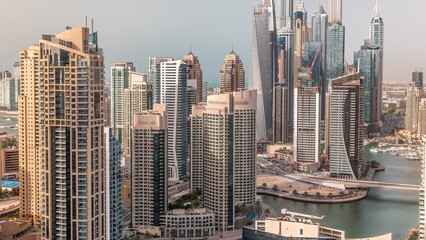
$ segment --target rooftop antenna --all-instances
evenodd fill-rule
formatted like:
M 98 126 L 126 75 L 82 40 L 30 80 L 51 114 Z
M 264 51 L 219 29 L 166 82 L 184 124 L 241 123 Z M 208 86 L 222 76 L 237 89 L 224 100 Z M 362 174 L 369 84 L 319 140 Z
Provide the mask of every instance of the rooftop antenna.
M 190 52 L 192 52 L 192 43 L 190 43 Z
M 232 51 L 234 51 L 234 44 L 232 40 L 232 49 L 231 47 Z
M 87 16 L 85 16 L 84 19 L 84 27 L 87 28 Z

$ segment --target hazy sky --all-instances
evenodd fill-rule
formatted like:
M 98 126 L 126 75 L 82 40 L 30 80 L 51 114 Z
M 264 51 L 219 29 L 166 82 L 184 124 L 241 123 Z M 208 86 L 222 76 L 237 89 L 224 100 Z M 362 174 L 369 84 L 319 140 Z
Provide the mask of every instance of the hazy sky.
M 99 31 L 100 44 L 106 54 L 106 78 L 109 79 L 111 62 L 120 61 L 134 61 L 138 72 L 147 73 L 149 56 L 172 56 L 180 59 L 188 52 L 190 43 L 194 53 L 199 56 L 204 73 L 204 78 L 212 85 L 216 85 L 219 78 L 219 72 L 224 56 L 229 53 L 233 41 L 235 51 L 241 56 L 246 70 L 246 79 L 248 79 L 251 36 L 251 9 L 256 0 L 86 0 L 0 0 L 2 8 L 0 16 L 0 28 L 2 32 L 0 43 L 0 70 L 12 70 L 12 63 L 18 59 L 19 51 L 37 42 L 42 33 L 55 34 L 64 31 L 66 26 L 78 27 L 83 25 L 84 15 L 95 19 L 95 30 Z M 413 70 L 417 65 L 426 69 L 426 20 L 423 15 L 426 8 L 426 0 L 380 0 L 385 26 L 385 81 L 409 81 Z M 353 62 L 353 52 L 357 50 L 369 36 L 369 24 L 376 0 L 343 0 L 344 9 L 343 20 L 346 30 L 346 60 Z M 305 0 L 305 5 L 310 17 L 320 3 L 326 5 L 327 0 Z

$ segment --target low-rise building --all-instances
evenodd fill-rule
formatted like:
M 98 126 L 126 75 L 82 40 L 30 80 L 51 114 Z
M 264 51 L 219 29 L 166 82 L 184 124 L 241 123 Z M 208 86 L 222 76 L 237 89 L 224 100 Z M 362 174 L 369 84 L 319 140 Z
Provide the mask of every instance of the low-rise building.
M 15 147 L 10 147 L 12 148 L 8 148 L 2 149 L 0 151 L 0 170 L 1 178 L 8 179 L 18 179 L 19 173 L 19 150 Z
M 300 213 L 290 212 L 283 208 L 282 212 L 285 216 L 277 218 L 268 218 L 264 220 L 259 220 L 255 222 L 255 229 L 247 230 L 243 231 L 243 239 L 251 240 L 252 239 L 260 239 L 263 235 L 264 239 L 287 239 L 287 237 L 308 239 L 326 239 L 345 240 L 345 231 L 324 227 L 319 224 L 312 221 L 312 219 L 322 219 L 323 217 L 312 216 Z M 285 238 L 280 238 L 279 236 L 283 237 Z M 273 237 L 275 234 L 276 238 Z
M 197 209 L 191 209 L 187 210 L 183 209 L 177 209 L 170 211 L 165 215 L 163 217 L 164 233 L 164 237 L 171 238 L 182 238 L 189 239 L 194 238 L 209 237 L 215 235 L 215 217 L 213 213 L 204 208 L 199 208 Z

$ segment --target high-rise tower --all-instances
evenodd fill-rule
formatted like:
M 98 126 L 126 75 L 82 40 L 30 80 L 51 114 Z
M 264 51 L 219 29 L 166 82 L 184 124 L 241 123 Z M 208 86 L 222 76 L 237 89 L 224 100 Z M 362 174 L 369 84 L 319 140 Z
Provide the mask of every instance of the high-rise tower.
M 142 112 L 143 111 L 152 109 L 153 103 L 153 97 L 152 84 L 148 83 L 146 75 L 135 72 L 130 72 L 129 75 L 130 81 L 129 88 L 124 90 L 124 123 L 125 121 L 123 140 L 122 147 L 123 145 L 123 153 L 128 156 L 131 155 L 132 149 L 131 150 L 132 145 L 131 140 L 132 140 L 131 133 L 132 133 L 131 128 L 133 125 L 134 115 Z
M 276 6 L 276 22 L 277 30 L 284 28 L 282 27 L 287 27 L 291 28 L 293 25 L 292 20 L 293 22 L 293 0 L 278 0 Z
M 358 52 L 355 52 L 354 57 L 354 66 L 364 79 L 364 86 L 365 106 L 364 111 L 365 115 L 364 118 L 365 122 L 369 124 L 367 131 L 369 137 L 379 137 L 381 129 L 382 96 L 383 72 L 383 52 L 381 47 L 377 46 L 369 39 L 365 41 L 365 43 Z
M 271 6 L 273 6 L 273 2 L 265 0 L 263 4 L 258 4 L 253 7 L 253 26 L 252 35 L 251 58 L 251 64 L 249 80 L 249 89 L 253 90 L 257 90 L 258 97 L 257 100 L 257 121 L 256 125 L 257 131 L 257 140 L 269 140 L 272 126 L 272 90 L 276 75 L 275 76 L 276 33 L 274 33 L 275 29 L 270 29 Z
M 342 0 L 328 0 L 328 10 L 327 12 L 329 16 L 328 21 L 329 19 L 329 25 L 337 25 L 341 26 L 342 24 Z
M 294 27 L 293 25 L 294 36 L 295 52 L 296 56 L 303 56 L 304 44 L 304 43 L 308 41 L 307 17 L 307 13 L 304 6 L 304 1 L 302 0 L 297 0 L 296 11 L 295 9 L 294 18 Z
M 114 63 L 111 69 L 111 124 L 113 129 L 113 133 L 117 140 L 122 144 L 124 143 L 125 120 L 125 116 L 124 112 L 125 106 L 124 97 L 125 89 L 128 89 L 130 84 L 130 72 L 135 70 L 133 63 L 129 62 L 122 62 L 120 63 Z
M 370 25 L 370 39 L 374 39 L 374 45 L 381 47 L 383 50 L 384 42 L 384 24 L 382 16 L 378 2 L 377 2 L 374 9 L 373 14 Z
M 24 88 L 23 94 L 20 98 L 20 150 L 23 154 L 20 163 L 22 177 L 21 182 L 22 216 L 35 215 L 40 217 L 41 238 L 62 240 L 83 238 L 98 239 L 106 239 L 106 206 L 104 122 L 103 110 L 104 92 L 104 56 L 91 48 L 90 33 L 87 27 L 72 29 L 68 28 L 65 32 L 55 35 L 43 35 L 39 43 L 21 52 L 21 67 L 24 74 L 22 79 Z
M 160 71 L 160 64 L 163 62 L 172 61 L 176 60 L 172 57 L 164 57 L 158 56 L 160 57 L 149 57 L 149 68 L 148 79 L 148 83 L 152 84 L 153 88 L 153 100 L 155 104 L 159 104 L 160 102 L 160 88 L 161 84 Z
M 319 162 L 320 146 L 320 93 L 318 87 L 299 87 L 295 88 L 294 97 L 294 159 L 298 162 Z
M 167 210 L 167 163 L 168 141 L 167 135 L 168 131 L 167 110 L 167 106 L 162 104 L 155 104 L 152 110 L 144 111 L 134 116 L 134 124 L 132 127 L 132 145 L 132 218 L 132 222 L 135 227 L 152 226 L 160 226 L 161 216 L 165 214 Z
M 257 95 L 255 90 L 250 90 L 209 96 L 207 102 L 193 107 L 193 112 L 190 117 L 192 130 L 191 143 L 191 153 L 192 175 L 197 174 L 191 183 L 193 190 L 202 186 L 203 192 L 204 206 L 216 214 L 216 226 L 219 231 L 234 230 L 235 210 L 235 204 L 253 204 L 255 200 L 255 180 L 256 132 L 256 101 Z
M 203 100 L 203 90 L 201 86 L 203 86 L 203 74 L 200 63 L 198 57 L 193 54 L 191 50 L 187 55 L 184 56 L 183 60 L 187 66 L 188 68 L 188 73 L 187 80 L 196 79 L 198 88 L 197 86 L 196 90 L 196 103 L 202 102 Z
M 167 104 L 168 120 L 168 168 L 169 180 L 174 181 L 182 181 L 186 179 L 187 175 L 187 142 L 188 138 L 187 127 L 187 78 L 187 65 L 181 60 L 162 62 L 159 69 L 160 75 L 160 104 Z
M 40 145 L 40 119 L 39 115 L 40 101 L 40 90 L 41 82 L 39 76 L 40 45 L 32 45 L 28 49 L 20 51 L 21 85 L 21 94 L 19 98 L 19 161 L 20 197 L 20 214 L 22 218 L 33 219 L 35 223 L 39 215 L 39 210 L 40 200 L 39 196 L 40 176 L 40 171 L 38 170 L 40 163 L 40 155 L 39 151 Z
M 232 50 L 225 58 L 220 71 L 220 85 L 221 93 L 232 92 L 238 91 L 245 88 L 245 72 L 242 61 L 237 54 Z
M 425 197 L 426 191 L 426 137 L 422 137 L 423 145 L 423 149 L 424 153 L 421 166 L 422 169 L 421 174 L 421 184 L 420 188 L 421 188 L 419 196 L 419 223 L 420 221 L 419 228 L 419 240 L 423 240 L 426 239 L 426 195 Z
M 357 179 L 362 175 L 364 167 L 363 141 L 364 137 L 364 92 L 363 79 L 358 72 L 332 80 L 330 84 L 330 89 L 327 98 L 327 122 L 326 127 L 327 131 L 326 151 L 330 161 L 330 170 L 331 176 L 342 178 L 348 178 Z
M 423 85 L 423 72 L 421 68 L 416 68 L 414 72 L 412 74 L 412 82 L 415 87 L 423 87 L 424 83 Z

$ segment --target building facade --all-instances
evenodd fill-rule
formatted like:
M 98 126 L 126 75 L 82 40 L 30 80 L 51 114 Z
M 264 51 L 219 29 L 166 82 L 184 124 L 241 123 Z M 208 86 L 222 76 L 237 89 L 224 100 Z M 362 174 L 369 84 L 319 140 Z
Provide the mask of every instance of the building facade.
M 132 150 L 132 146 L 131 139 L 132 141 L 131 132 L 132 134 L 131 128 L 134 122 L 134 115 L 142 112 L 143 111 L 152 109 L 153 103 L 153 93 L 152 84 L 148 83 L 146 75 L 134 72 L 129 72 L 130 83 L 129 88 L 124 90 L 124 121 L 125 125 L 123 139 L 123 154 L 127 156 L 131 155 Z
M 354 66 L 364 79 L 364 90 L 365 102 L 364 112 L 365 114 L 364 119 L 368 125 L 367 131 L 368 137 L 380 137 L 381 126 L 382 100 L 383 69 L 383 52 L 381 47 L 371 44 L 375 44 L 370 40 L 366 40 L 364 45 L 354 56 Z
M 19 178 L 21 182 L 20 189 L 20 217 L 27 219 L 32 219 L 38 222 L 40 200 L 39 196 L 40 174 L 37 169 L 40 164 L 40 158 L 39 151 L 40 143 L 39 139 L 40 135 L 39 99 L 40 91 L 39 71 L 40 45 L 32 45 L 27 49 L 20 51 L 21 82 L 22 90 L 19 99 Z
M 160 56 L 156 57 L 149 57 L 149 65 L 148 82 L 152 84 L 153 85 L 154 99 L 154 103 L 159 105 L 160 101 L 160 94 L 161 88 L 160 90 L 161 85 L 160 70 L 160 64 L 163 62 L 172 61 L 176 60 L 174 58 L 170 57 L 163 57 Z
M 419 114 L 420 112 L 420 105 L 421 101 L 424 96 L 424 94 L 423 87 L 414 87 L 414 84 L 410 84 L 410 85 L 407 89 L 406 113 L 405 118 L 405 129 L 413 133 L 419 133 L 419 129 L 420 119 L 421 119 Z M 423 105 L 422 108 L 423 110 Z
M 329 25 L 337 25 L 341 26 L 342 24 L 342 0 L 328 0 L 328 10 L 327 12 L 329 16 L 328 19 Z
M 233 92 L 241 90 L 245 88 L 245 72 L 242 61 L 237 54 L 232 50 L 229 55 L 226 56 L 222 65 L 220 72 L 220 85 L 221 93 Z
M 125 110 L 125 89 L 128 89 L 130 85 L 130 72 L 135 71 L 133 63 L 129 62 L 123 62 L 121 63 L 114 63 L 111 69 L 111 125 L 113 129 L 114 136 L 119 140 L 120 144 L 124 143 L 125 119 L 124 108 Z
M 105 239 L 106 235 L 105 221 L 106 217 L 105 200 L 105 160 L 103 103 L 104 99 L 104 58 L 102 54 L 89 49 L 90 28 L 82 27 L 71 29 L 57 35 L 43 35 L 38 46 L 34 47 L 40 54 L 31 71 L 38 70 L 38 75 L 32 78 L 24 78 L 25 92 L 30 84 L 37 86 L 43 86 L 34 102 L 39 111 L 38 134 L 35 140 L 39 142 L 39 153 L 34 170 L 39 172 L 39 182 L 35 181 L 39 191 L 37 198 L 30 200 L 39 204 L 39 211 L 35 213 L 40 217 L 41 239 Z M 30 68 L 25 61 L 21 66 L 21 72 Z M 26 178 L 21 185 L 28 185 Z M 25 122 L 21 127 L 26 131 Z
M 422 168 L 421 175 L 421 181 L 419 199 L 419 240 L 422 240 L 426 239 L 426 187 L 426 137 L 422 137 L 424 152 L 421 168 Z
M 319 162 L 320 146 L 320 95 L 318 87 L 298 87 L 300 88 L 295 88 L 294 97 L 294 159 L 298 162 Z
M 18 98 L 20 90 L 20 82 L 19 78 L 5 78 L 0 80 L 0 107 L 4 108 L 5 110 L 12 111 L 18 110 Z
M 344 75 L 345 48 L 345 26 L 335 24 L 328 27 L 327 33 L 326 50 L 326 76 L 327 84 L 332 79 L 334 79 Z
M 187 66 L 187 70 L 188 74 L 187 78 L 188 80 L 195 79 L 196 81 L 196 85 L 199 86 L 196 90 L 196 103 L 202 102 L 203 100 L 203 88 L 202 90 L 203 82 L 203 72 L 201 68 L 201 65 L 197 56 L 195 56 L 191 50 L 188 54 L 183 57 L 183 60 Z
M 256 125 L 257 131 L 257 140 L 266 140 L 270 139 L 272 124 L 272 90 L 275 76 L 274 71 L 274 62 L 273 53 L 276 49 L 272 43 L 275 39 L 270 38 L 274 35 L 270 33 L 270 12 L 269 10 L 270 2 L 265 0 L 264 3 L 253 6 L 252 19 L 253 17 L 252 29 L 251 64 L 249 80 L 249 90 L 257 90 L 258 95 L 257 99 L 257 121 Z
M 166 105 L 160 104 L 155 104 L 152 110 L 145 111 L 134 116 L 134 124 L 132 128 L 133 133 L 132 136 L 133 140 L 132 155 L 132 223 L 134 227 L 160 226 L 162 215 L 166 214 L 167 208 L 167 151 L 168 147 L 167 128 L 167 109 Z
M 160 78 L 161 82 L 160 87 L 160 104 L 167 104 L 168 118 L 168 170 L 169 180 L 174 181 L 184 181 L 187 177 L 187 162 L 188 158 L 187 149 L 188 142 L 187 113 L 187 65 L 181 60 L 175 60 L 177 61 L 162 62 L 160 65 Z
M 370 25 L 370 39 L 374 39 L 374 45 L 381 47 L 383 50 L 384 44 L 384 23 L 378 2 L 377 2 L 373 12 L 373 14 Z
M 121 196 L 122 186 L 121 169 L 120 162 L 122 153 L 120 145 L 118 141 L 113 136 L 111 128 L 106 127 L 104 130 L 106 144 L 105 142 L 106 170 L 106 216 L 106 234 L 107 232 L 106 240 L 122 240 L 122 201 Z
M 204 208 L 199 208 L 195 209 L 190 209 L 186 210 L 182 209 L 175 209 L 167 213 L 164 217 L 164 237 L 171 238 L 183 238 L 185 239 L 209 237 L 215 235 L 215 215 L 206 209 Z
M 363 143 L 364 135 L 364 99 L 363 78 L 360 77 L 359 72 L 332 80 L 328 96 L 327 121 L 326 127 L 327 131 L 326 151 L 330 161 L 330 173 L 332 177 L 359 179 L 363 173 L 364 165 Z
M 257 94 L 255 90 L 250 90 L 209 96 L 206 104 L 194 106 L 192 115 L 190 116 L 192 129 L 191 156 L 192 171 L 196 171 L 203 176 L 196 178 L 203 182 L 192 182 L 192 189 L 202 186 L 203 192 L 204 206 L 215 214 L 216 230 L 221 231 L 234 230 L 235 210 L 235 204 L 253 204 L 255 200 L 255 167 L 256 145 L 256 102 Z
M 10 148 L 1 149 L 0 152 L 0 172 L 1 176 L 0 177 L 4 179 L 19 179 L 19 149 L 15 147 L 8 147 Z

